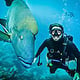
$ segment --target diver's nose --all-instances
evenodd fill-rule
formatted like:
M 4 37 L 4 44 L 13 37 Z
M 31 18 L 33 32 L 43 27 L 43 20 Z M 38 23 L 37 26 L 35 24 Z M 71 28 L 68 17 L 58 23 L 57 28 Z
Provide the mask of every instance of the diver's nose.
M 54 35 L 55 36 L 59 35 L 58 34 L 56 29 Z

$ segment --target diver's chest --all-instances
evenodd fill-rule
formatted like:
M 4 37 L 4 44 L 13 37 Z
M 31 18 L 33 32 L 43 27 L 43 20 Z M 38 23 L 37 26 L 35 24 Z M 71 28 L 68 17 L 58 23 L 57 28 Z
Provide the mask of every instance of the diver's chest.
M 57 51 L 63 52 L 64 48 L 63 44 L 52 44 L 54 43 L 50 44 L 50 42 L 47 46 L 48 50 L 52 51 L 52 50 L 56 52 Z

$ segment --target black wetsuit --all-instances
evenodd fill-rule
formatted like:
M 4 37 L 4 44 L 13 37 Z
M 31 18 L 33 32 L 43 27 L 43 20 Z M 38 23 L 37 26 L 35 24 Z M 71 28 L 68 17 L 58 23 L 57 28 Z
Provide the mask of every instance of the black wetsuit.
M 63 42 L 64 44 L 64 38 L 60 39 L 59 41 L 55 41 L 51 38 L 47 39 L 42 43 L 42 44 L 38 50 L 38 51 L 35 57 L 38 57 L 46 46 L 49 52 L 47 55 L 49 57 L 49 54 L 54 55 L 50 57 L 53 59 L 58 60 L 59 60 L 61 61 L 62 59 L 62 63 L 64 63 L 66 58 L 69 57 L 70 60 L 74 60 L 76 56 L 77 60 L 77 72 L 79 72 L 80 74 L 80 53 L 74 43 L 70 41 L 67 42 L 65 53 L 63 54 L 64 47 Z M 60 68 L 61 68 L 62 65 L 61 65 L 59 66 L 57 67 Z M 52 71 L 53 67 L 56 67 L 54 66 L 53 66 L 52 69 L 50 68 Z M 55 71 L 50 72 L 52 73 Z M 63 69 L 65 69 L 64 66 Z M 51 58 L 47 58 L 49 59 Z

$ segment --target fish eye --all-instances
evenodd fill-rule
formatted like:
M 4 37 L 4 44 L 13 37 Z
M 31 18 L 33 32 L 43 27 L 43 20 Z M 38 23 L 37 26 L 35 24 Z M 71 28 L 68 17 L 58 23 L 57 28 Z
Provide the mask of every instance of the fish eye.
M 20 40 L 23 40 L 23 36 L 21 36 L 23 35 L 19 36 Z

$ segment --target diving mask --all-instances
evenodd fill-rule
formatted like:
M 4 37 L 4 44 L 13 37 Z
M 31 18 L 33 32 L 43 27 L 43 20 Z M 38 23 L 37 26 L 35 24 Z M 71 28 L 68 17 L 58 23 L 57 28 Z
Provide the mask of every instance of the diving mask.
M 52 29 L 52 33 L 51 34 L 54 41 L 58 41 L 62 36 L 62 29 L 59 27 L 53 27 Z

